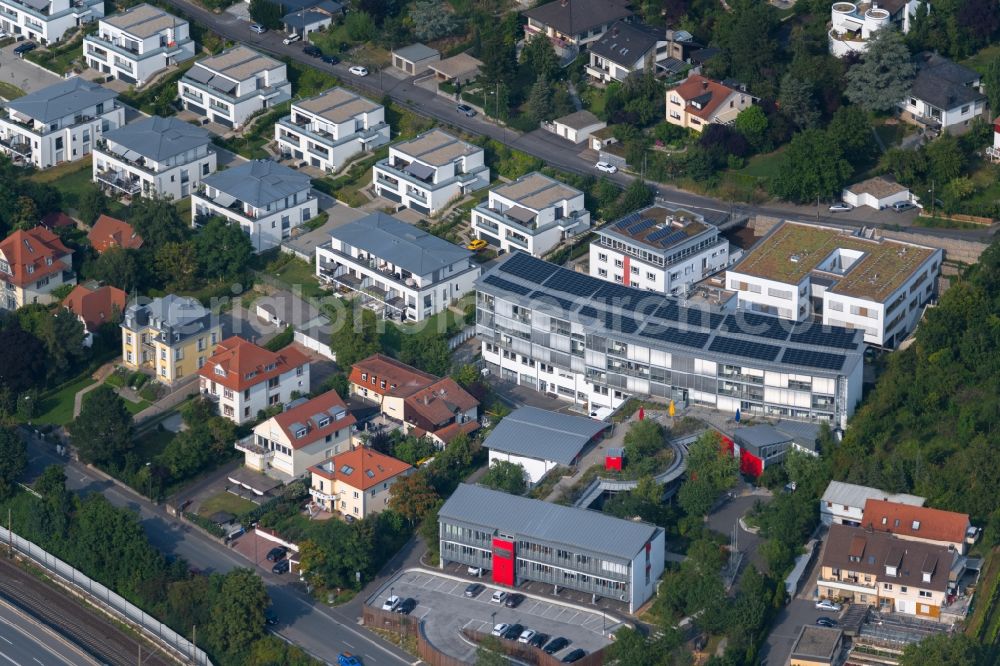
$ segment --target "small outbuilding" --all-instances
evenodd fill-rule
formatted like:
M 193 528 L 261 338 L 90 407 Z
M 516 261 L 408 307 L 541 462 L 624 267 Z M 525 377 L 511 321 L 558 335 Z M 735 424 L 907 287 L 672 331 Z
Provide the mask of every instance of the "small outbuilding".
M 600 120 L 592 112 L 585 110 L 581 110 L 555 120 L 549 129 L 559 136 L 577 144 L 587 141 L 593 133 L 608 126 L 605 122 Z
M 467 53 L 461 53 L 455 56 L 432 63 L 428 68 L 435 74 L 437 81 L 464 84 L 478 77 L 483 62 Z
M 911 194 L 909 189 L 887 176 L 877 176 L 850 186 L 842 191 L 842 200 L 853 206 L 868 206 L 878 210 L 887 208 L 898 202 L 907 202 L 911 200 Z
M 440 62 L 440 52 L 421 43 L 417 43 L 401 48 L 392 51 L 392 66 L 411 76 L 421 74 L 429 69 L 432 63 Z

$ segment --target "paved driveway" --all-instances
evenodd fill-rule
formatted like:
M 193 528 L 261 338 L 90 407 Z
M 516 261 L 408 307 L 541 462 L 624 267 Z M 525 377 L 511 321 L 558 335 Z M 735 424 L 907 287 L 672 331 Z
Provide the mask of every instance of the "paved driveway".
M 794 643 L 803 625 L 813 625 L 818 617 L 826 617 L 837 620 L 841 614 L 815 609 L 815 602 L 811 599 L 795 598 L 780 611 L 761 651 L 762 663 L 768 666 L 782 666 L 787 663 Z
M 28 61 L 22 60 L 13 54 L 13 49 L 17 47 L 19 43 L 15 43 L 0 49 L 0 81 L 11 84 L 29 93 L 56 83 L 61 80 L 57 75 Z
M 572 642 L 566 652 L 579 647 L 590 653 L 611 642 L 601 632 L 618 628 L 600 614 L 586 609 L 562 605 L 530 597 L 526 598 L 518 608 L 510 609 L 489 601 L 495 587 L 485 583 L 486 588 L 478 597 L 470 599 L 464 596 L 464 591 L 470 582 L 424 572 L 408 571 L 392 580 L 371 602 L 378 608 L 391 593 L 403 598 L 412 597 L 419 603 L 411 616 L 423 619 L 428 640 L 439 649 L 470 664 L 475 660 L 475 647 L 466 641 L 460 632 L 463 627 L 488 632 L 494 623 L 519 623 L 528 628 L 548 634 L 552 637 L 563 636 Z

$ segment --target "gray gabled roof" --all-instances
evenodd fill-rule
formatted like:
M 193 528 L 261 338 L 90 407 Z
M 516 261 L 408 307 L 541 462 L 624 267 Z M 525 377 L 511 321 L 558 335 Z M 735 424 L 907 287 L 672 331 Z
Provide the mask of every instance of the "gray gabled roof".
M 925 501 L 923 497 L 907 494 L 894 494 L 875 488 L 837 481 L 831 481 L 822 497 L 822 502 L 852 507 L 864 507 L 868 499 L 878 499 L 915 506 L 923 506 Z
M 487 438 L 484 444 L 489 449 L 520 456 L 549 461 L 568 466 L 574 463 L 575 459 L 590 440 L 610 425 L 587 417 L 569 415 L 528 406 L 518 409 L 502 419 Z
M 327 21 L 332 20 L 331 15 L 311 10 L 306 11 L 297 11 L 286 14 L 282 19 L 282 23 L 288 28 L 296 28 L 303 29 L 325 20 Z
M 211 137 L 207 130 L 179 120 L 174 117 L 165 118 L 153 116 L 105 133 L 106 139 L 135 152 L 144 157 L 159 162 L 197 147 L 211 143 Z
M 436 57 L 440 55 L 439 51 L 420 43 L 415 43 L 402 48 L 394 49 L 392 53 L 397 56 L 411 62 L 419 62 L 426 59 Z
M 252 160 L 227 170 L 216 173 L 203 179 L 204 183 L 255 207 L 263 207 L 270 203 L 294 194 L 311 187 L 311 181 L 308 176 L 271 160 Z
M 977 72 L 936 54 L 921 54 L 918 58 L 918 71 L 912 85 L 911 96 L 945 111 L 985 99 L 985 95 L 972 85 L 981 78 Z
M 574 36 L 585 33 L 617 19 L 621 19 L 632 16 L 633 12 L 627 8 L 628 2 L 621 0 L 552 0 L 554 1 L 520 12 L 525 16 L 547 26 L 554 28 L 565 35 Z
M 15 111 L 43 123 L 48 123 L 87 109 L 101 103 L 117 98 L 117 93 L 98 84 L 78 77 L 72 78 L 52 85 L 9 102 L 8 106 Z
M 382 212 L 376 212 L 330 231 L 331 237 L 358 248 L 416 275 L 426 275 L 472 256 L 471 252 Z
M 439 518 L 497 530 L 513 536 L 563 545 L 569 550 L 582 550 L 631 561 L 658 533 L 660 528 L 652 524 L 620 519 L 600 512 L 555 504 L 539 500 L 512 495 L 477 485 L 460 484 L 439 511 Z
M 665 33 L 662 28 L 657 29 L 643 24 L 634 24 L 619 20 L 599 39 L 588 47 L 592 53 L 624 66 L 629 67 L 644 57 L 646 53 L 655 47 L 658 41 L 666 41 Z

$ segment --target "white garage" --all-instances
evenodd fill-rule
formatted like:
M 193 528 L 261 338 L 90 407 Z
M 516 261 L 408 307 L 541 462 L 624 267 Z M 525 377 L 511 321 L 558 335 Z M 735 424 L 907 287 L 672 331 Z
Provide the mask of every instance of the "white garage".
M 878 210 L 887 208 L 898 202 L 911 201 L 910 191 L 890 177 L 884 176 L 879 176 L 854 184 L 842 191 L 842 200 L 853 206 L 868 206 Z

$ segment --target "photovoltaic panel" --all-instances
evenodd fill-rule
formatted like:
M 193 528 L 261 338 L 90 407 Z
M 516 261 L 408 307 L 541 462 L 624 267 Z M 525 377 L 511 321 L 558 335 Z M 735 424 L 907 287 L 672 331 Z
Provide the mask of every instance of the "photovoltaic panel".
M 684 231 L 665 228 L 647 236 L 646 241 L 650 243 L 654 243 L 663 247 L 667 247 L 676 242 L 685 238 L 687 235 Z
M 582 317 L 592 318 L 597 319 L 600 313 L 593 307 L 588 305 L 584 305 L 579 311 L 579 315 Z
M 684 331 L 671 327 L 667 327 L 653 324 L 655 325 L 648 325 L 640 335 L 649 338 L 659 340 L 665 342 L 699 349 L 703 348 L 711 334 L 694 331 Z
M 774 317 L 748 312 L 742 312 L 738 314 L 726 316 L 721 328 L 727 332 L 736 333 L 782 341 L 787 339 L 789 335 L 790 322 Z
M 503 279 L 493 275 L 490 275 L 482 280 L 486 284 L 521 295 L 528 295 L 532 290 L 532 289 Z
M 844 364 L 845 356 L 838 354 L 833 354 L 793 348 L 785 349 L 782 359 L 782 363 L 792 365 L 810 367 L 827 370 L 840 370 Z
M 718 327 L 724 319 L 724 315 L 704 311 L 699 309 L 682 307 L 673 301 L 669 301 L 654 312 L 653 317 L 666 321 L 682 323 L 691 326 L 696 326 L 714 329 Z
M 518 252 L 500 266 L 500 271 L 528 280 L 535 284 L 540 284 L 554 273 L 561 269 L 557 266 L 526 254 Z
M 540 305 L 557 305 L 567 311 L 571 311 L 575 304 L 570 300 L 558 297 L 542 291 L 534 291 L 530 296 L 531 299 L 535 301 Z
M 582 318 L 590 319 L 603 322 L 604 327 L 610 331 L 615 331 L 627 334 L 634 334 L 639 329 L 641 325 L 639 321 L 631 317 L 597 309 L 592 306 L 586 305 L 580 309 L 579 314 Z
M 631 224 L 627 229 L 628 234 L 635 235 L 640 233 L 656 225 L 658 220 L 646 218 L 638 221 Z
M 796 327 L 792 332 L 790 338 L 791 342 L 848 350 L 857 347 L 856 337 L 858 332 L 835 327 L 822 326 L 811 322 Z
M 619 230 L 623 230 L 630 226 L 641 218 L 641 212 L 633 212 L 621 219 L 615 223 L 614 227 Z
M 615 304 L 621 305 L 628 304 L 634 304 L 643 294 L 635 289 L 621 285 L 612 283 L 608 283 L 601 286 L 594 295 L 594 299 L 603 300 Z
M 591 296 L 601 285 L 601 281 L 590 277 L 567 270 L 561 270 L 546 281 L 545 286 L 549 288 L 554 289 L 578 296 Z
M 777 357 L 781 349 L 779 346 L 716 335 L 709 346 L 710 351 L 742 357 L 773 362 Z

